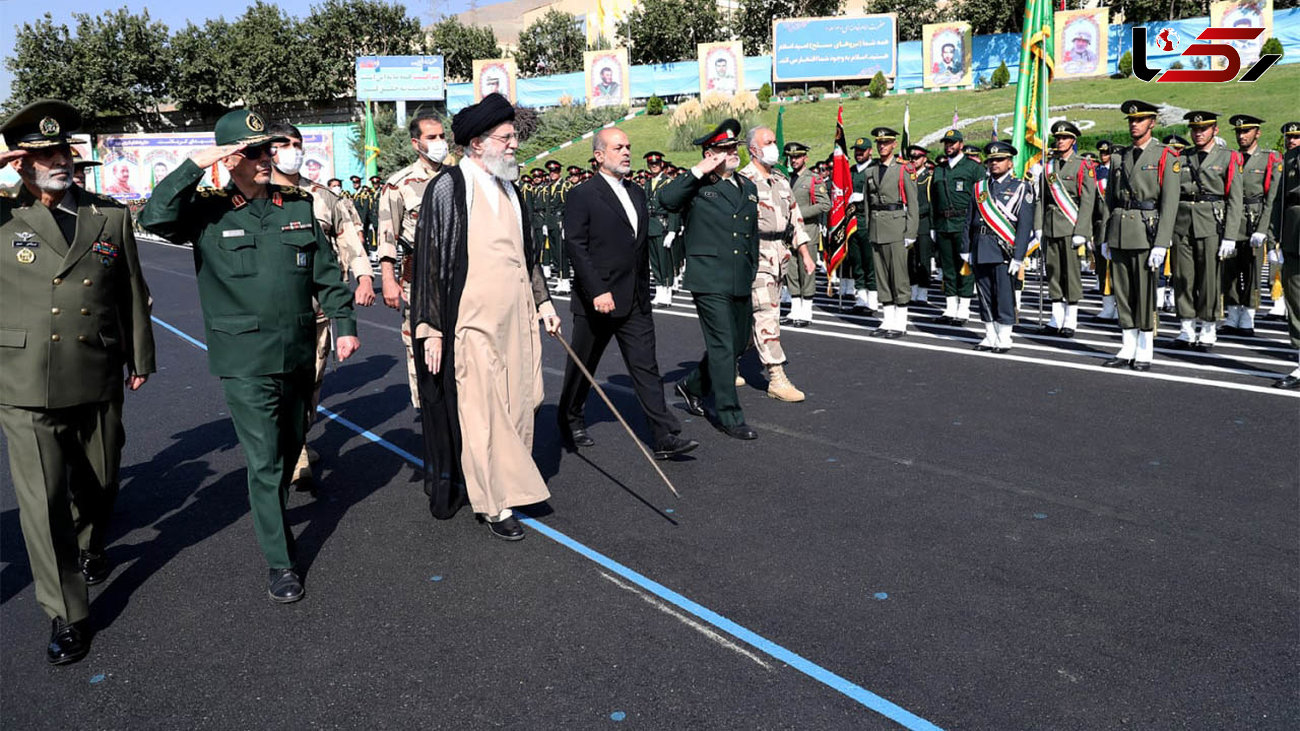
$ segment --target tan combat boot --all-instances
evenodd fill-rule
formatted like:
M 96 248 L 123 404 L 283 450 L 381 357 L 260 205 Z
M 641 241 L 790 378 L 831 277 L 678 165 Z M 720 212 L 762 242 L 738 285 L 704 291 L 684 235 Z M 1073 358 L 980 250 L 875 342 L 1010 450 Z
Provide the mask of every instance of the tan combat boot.
M 309 452 L 305 447 L 300 454 L 294 469 L 291 484 L 310 484 L 314 478 L 309 459 Z
M 782 365 L 768 366 L 768 377 L 769 381 L 767 395 L 772 398 L 787 402 L 802 402 L 805 398 L 805 394 L 793 385 L 784 372 Z

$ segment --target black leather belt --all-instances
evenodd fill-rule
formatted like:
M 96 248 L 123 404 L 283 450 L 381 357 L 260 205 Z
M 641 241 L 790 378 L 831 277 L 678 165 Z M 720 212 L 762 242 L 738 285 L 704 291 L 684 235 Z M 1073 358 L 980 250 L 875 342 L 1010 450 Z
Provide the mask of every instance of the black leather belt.
M 880 204 L 871 206 L 871 210 L 896 211 L 902 210 L 905 208 L 904 204 L 898 203 L 894 203 L 892 204 Z
M 1157 204 L 1153 201 L 1129 201 L 1121 204 L 1120 208 L 1130 210 L 1153 211 L 1157 209 Z
M 787 238 L 784 232 L 778 233 L 765 233 L 759 232 L 759 240 L 770 241 L 783 241 Z
M 965 211 L 954 209 L 943 209 L 939 211 L 939 216 L 943 218 L 948 218 L 965 217 Z
M 1180 195 L 1180 201 L 1185 202 L 1195 202 L 1199 203 L 1206 202 L 1221 202 L 1225 199 L 1223 195 L 1213 194 L 1195 194 L 1193 195 Z
M 1264 195 L 1258 195 L 1256 196 L 1251 196 L 1243 198 L 1243 204 L 1248 205 L 1255 205 L 1260 204 L 1264 202 Z

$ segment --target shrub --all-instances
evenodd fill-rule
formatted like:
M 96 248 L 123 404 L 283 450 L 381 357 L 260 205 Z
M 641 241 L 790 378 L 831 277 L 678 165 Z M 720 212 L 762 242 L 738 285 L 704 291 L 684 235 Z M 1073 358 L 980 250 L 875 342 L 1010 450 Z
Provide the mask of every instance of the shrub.
M 764 83 L 760 88 L 757 94 L 757 98 L 761 109 L 765 110 L 769 107 L 773 92 L 769 83 Z
M 1265 42 L 1261 48 L 1261 55 L 1266 54 L 1275 54 L 1279 56 L 1279 62 L 1284 55 L 1284 49 L 1282 43 L 1276 37 L 1272 37 Z
M 869 95 L 873 98 L 883 98 L 886 94 L 888 90 L 888 83 L 885 76 L 882 71 L 878 71 L 872 79 L 869 85 L 868 90 Z
M 709 93 L 701 100 L 692 98 L 678 105 L 669 120 L 670 135 L 669 148 L 675 151 L 693 150 L 692 141 L 715 127 L 724 119 L 735 118 L 741 123 L 742 129 L 747 129 L 759 123 L 758 114 L 759 103 L 755 95 L 748 92 L 741 92 L 731 97 L 717 93 Z
M 1126 78 L 1130 77 L 1132 75 L 1133 63 L 1131 51 L 1125 51 L 1121 56 L 1118 62 L 1118 72 L 1121 77 Z
M 657 96 L 653 95 L 647 100 L 646 107 L 646 113 L 651 116 L 658 116 L 663 114 L 664 108 L 663 100 Z
M 857 98 L 860 88 L 854 85 L 844 85 L 839 87 L 840 93 L 846 98 Z
M 1004 60 L 992 74 L 992 84 L 993 88 L 998 89 L 1005 87 L 1010 82 L 1010 72 Z

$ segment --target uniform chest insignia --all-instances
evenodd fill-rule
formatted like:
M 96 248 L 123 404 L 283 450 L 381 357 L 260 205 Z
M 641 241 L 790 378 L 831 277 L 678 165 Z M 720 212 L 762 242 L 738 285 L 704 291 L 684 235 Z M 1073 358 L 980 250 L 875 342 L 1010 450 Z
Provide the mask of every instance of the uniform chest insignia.
M 272 196 L 271 200 L 273 204 L 277 207 L 283 207 L 283 197 L 280 191 L 276 191 Z
M 298 252 L 296 255 L 296 263 L 298 267 L 304 268 L 309 266 L 309 258 L 307 252 Z
M 978 197 L 979 202 L 983 202 L 987 200 L 988 196 L 987 192 L 981 192 Z
M 17 239 L 13 240 L 12 245 L 16 248 L 34 248 L 39 247 L 40 243 L 35 237 L 34 232 L 24 232 L 16 232 Z
M 1087 173 L 1088 177 L 1091 178 L 1095 178 L 1095 170 L 1091 168 L 1088 168 Z
M 958 179 L 955 183 L 955 190 L 958 192 L 964 192 L 964 181 Z
M 247 204 L 247 201 L 242 194 L 236 194 L 231 197 L 231 201 L 234 208 L 237 209 L 241 208 Z
M 16 255 L 17 261 L 22 264 L 30 264 L 34 262 L 36 258 L 35 253 L 29 248 L 21 248 Z
M 712 199 L 718 197 L 717 193 L 713 191 L 704 191 L 699 194 L 703 197 Z
M 101 241 L 95 242 L 92 246 L 92 253 L 103 255 L 106 259 L 112 259 L 117 257 L 119 253 L 119 248 L 117 244 L 110 242 Z
M 1176 161 L 1173 163 L 1172 170 L 1174 173 L 1178 173 L 1181 171 L 1181 167 L 1180 162 Z M 1153 165 L 1149 168 L 1145 167 L 1142 169 L 1154 169 L 1157 167 Z
M 752 202 L 757 202 L 757 198 L 755 195 L 751 194 L 747 196 L 748 200 Z
M 1048 176 L 1049 183 L 1055 184 L 1057 181 L 1057 175 L 1054 173 L 1050 173 Z
M 293 221 L 280 229 L 283 231 L 288 231 L 307 230 L 311 229 L 311 224 L 299 221 Z

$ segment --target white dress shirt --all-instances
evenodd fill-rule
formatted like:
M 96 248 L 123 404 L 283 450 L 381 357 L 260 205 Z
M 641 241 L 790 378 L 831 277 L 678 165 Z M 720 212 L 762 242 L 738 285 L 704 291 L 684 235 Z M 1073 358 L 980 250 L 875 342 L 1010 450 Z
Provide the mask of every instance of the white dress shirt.
M 625 186 L 621 179 L 611 176 L 602 168 L 599 173 L 600 175 L 611 188 L 623 207 L 632 228 L 634 234 L 638 230 L 639 222 L 635 207 Z

